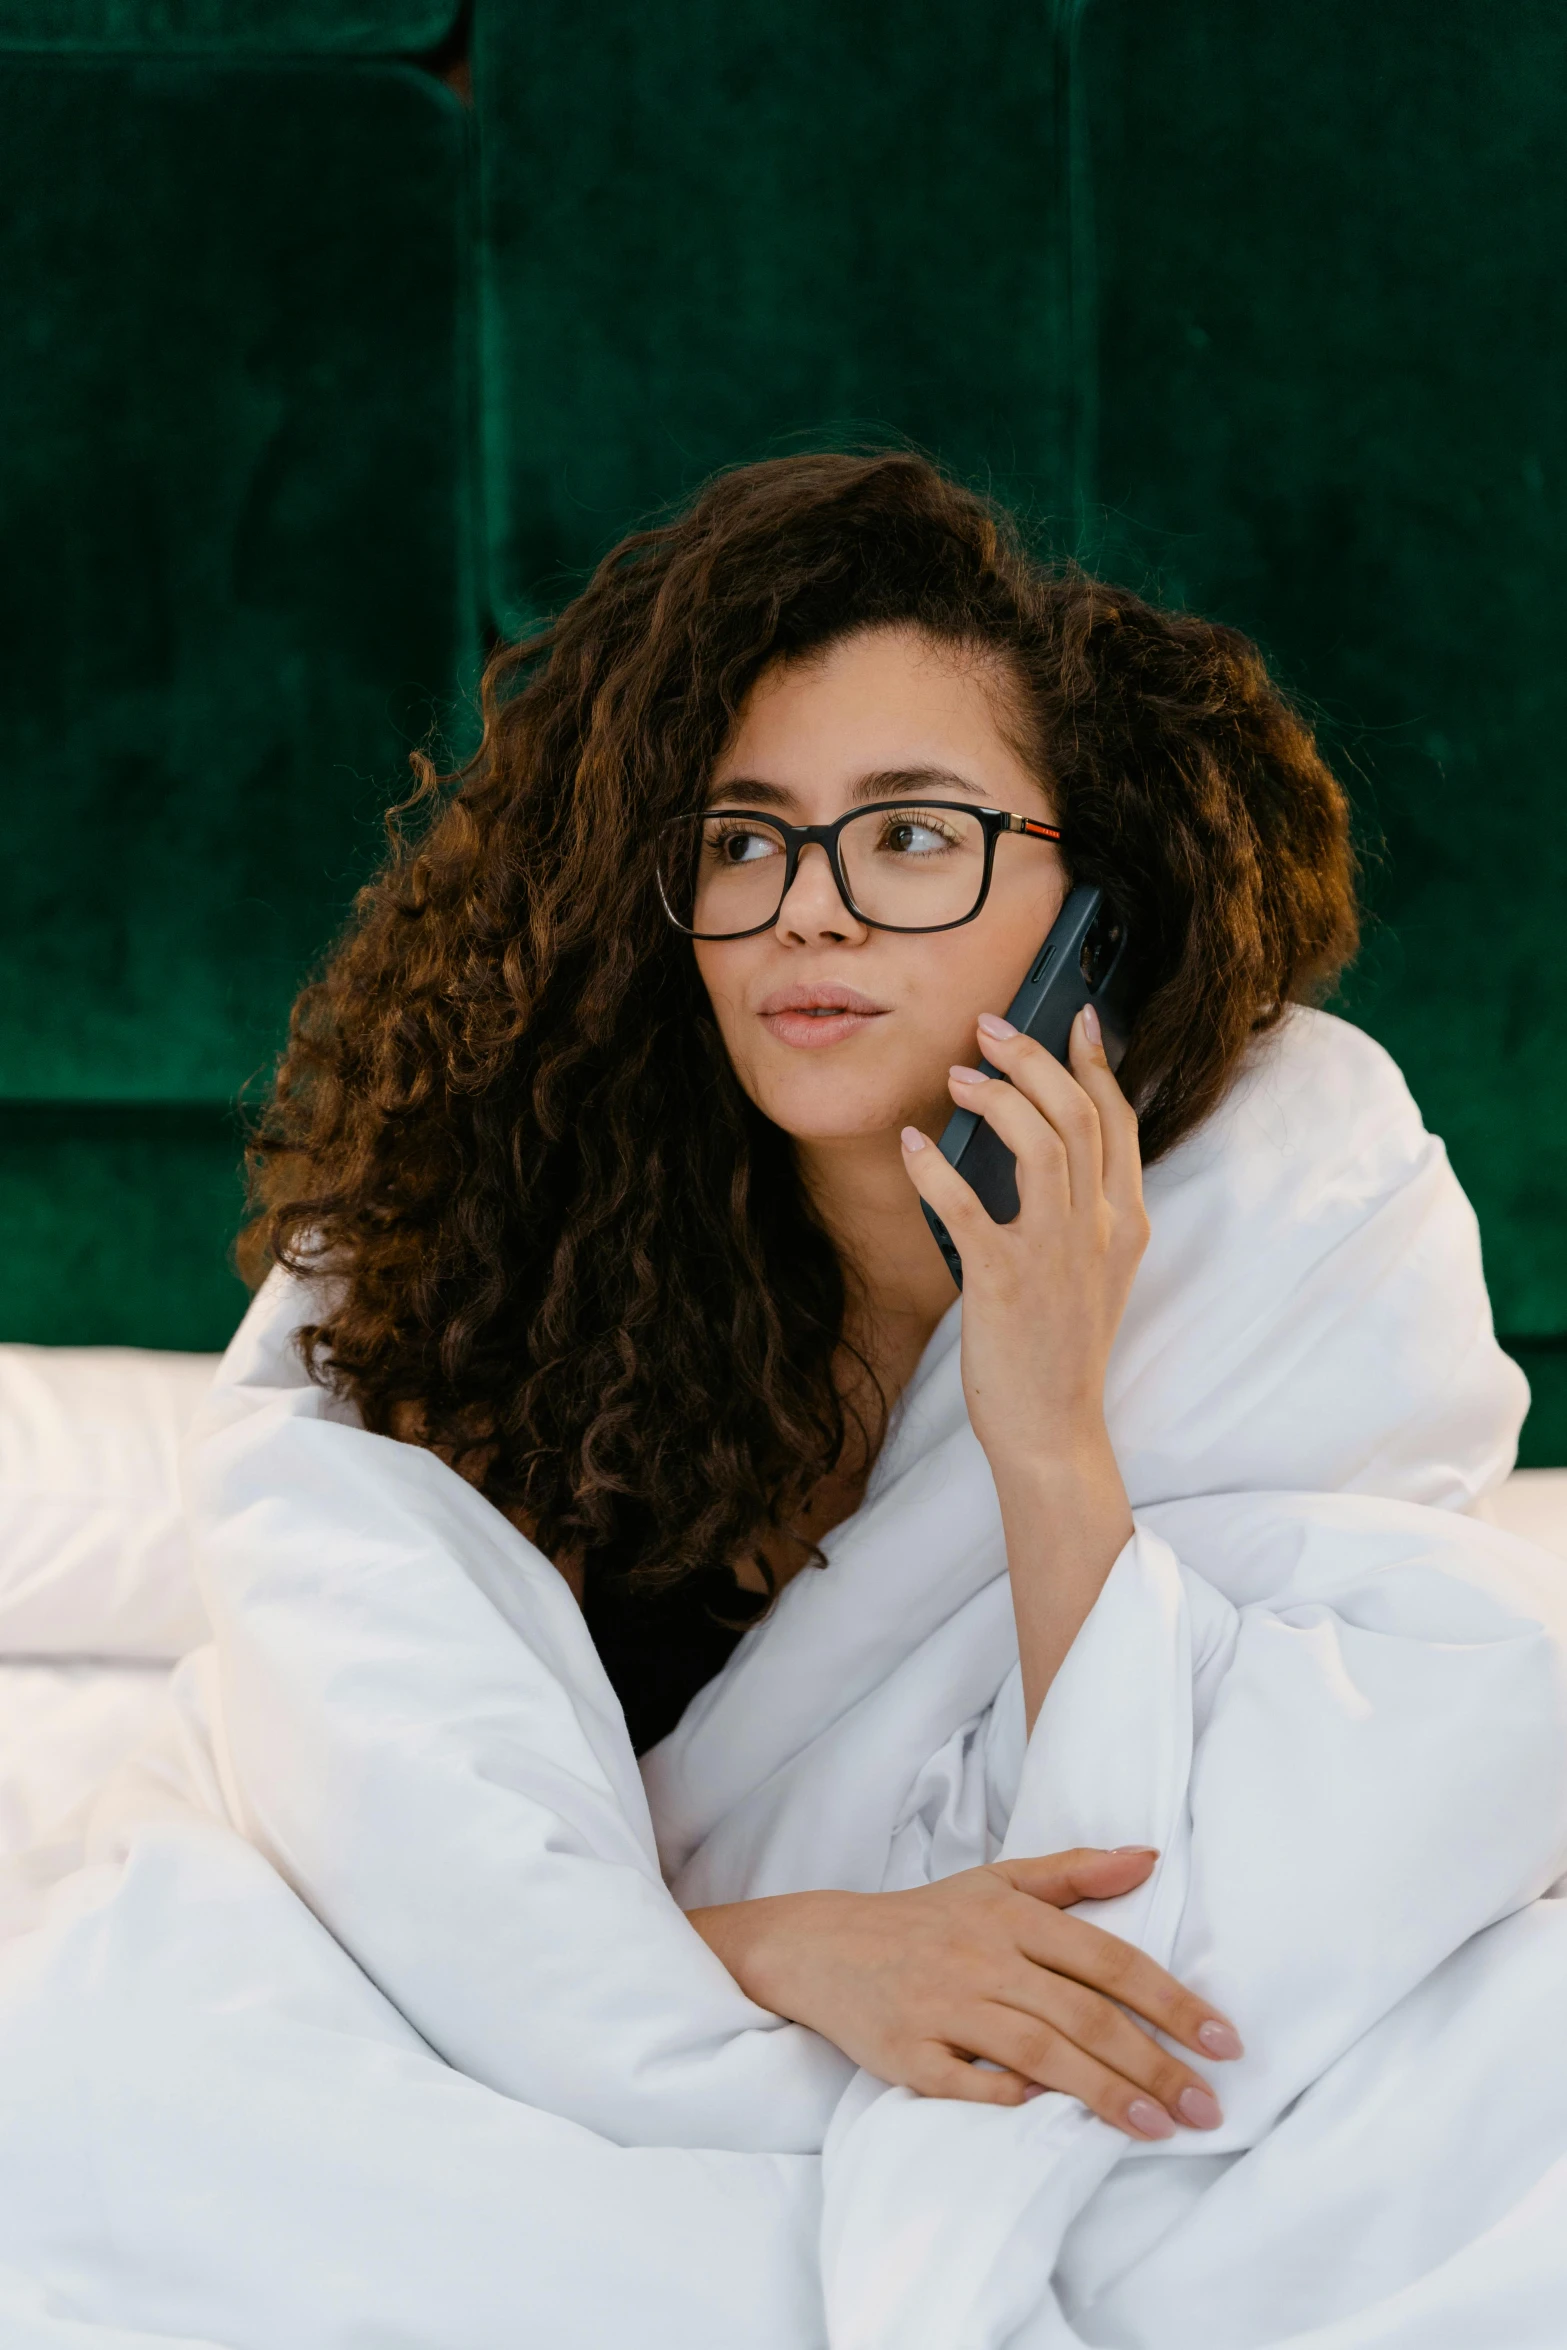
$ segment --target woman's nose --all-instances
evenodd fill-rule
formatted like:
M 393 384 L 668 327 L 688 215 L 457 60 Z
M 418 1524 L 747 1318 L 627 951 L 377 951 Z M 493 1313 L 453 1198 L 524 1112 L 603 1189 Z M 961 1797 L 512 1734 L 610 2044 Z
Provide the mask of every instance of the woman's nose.
M 852 913 L 839 890 L 826 851 L 817 843 L 808 843 L 801 853 L 793 879 L 780 907 L 777 922 L 779 936 L 805 944 L 822 939 L 857 940 L 867 936 L 866 926 Z

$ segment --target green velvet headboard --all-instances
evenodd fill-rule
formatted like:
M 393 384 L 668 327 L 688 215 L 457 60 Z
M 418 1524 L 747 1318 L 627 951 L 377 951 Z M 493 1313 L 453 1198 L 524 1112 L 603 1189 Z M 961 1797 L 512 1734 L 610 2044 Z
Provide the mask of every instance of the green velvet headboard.
M 434 51 L 451 32 L 460 0 L 0 0 L 0 47 L 20 53 L 186 55 L 410 55 Z
M 405 780 L 406 747 L 445 716 L 476 649 L 465 112 L 448 90 L 411 66 L 6 59 L 0 62 L 0 299 L 8 364 L 0 381 L 0 505 L 4 518 L 8 852 L 0 866 L 0 1335 L 54 1340 L 221 1344 L 244 1302 L 225 1255 L 238 1210 L 234 1097 L 270 1061 L 298 981 L 335 927 L 379 835 L 379 813 Z
M 484 388 L 491 598 L 499 620 L 513 627 L 556 596 L 625 526 L 725 464 L 829 437 L 908 435 L 1041 516 L 1070 503 L 1079 355 L 1074 351 L 1068 203 L 1056 126 L 1068 86 L 1066 37 L 1043 31 L 1048 11 L 974 0 L 961 11 L 903 0 L 797 0 L 787 9 L 746 0 L 686 0 L 655 10 L 636 0 L 534 0 L 477 11 L 475 65 L 484 238 Z
M 757 0 L 475 0 L 470 109 L 455 6 L 410 0 L 0 0 L 0 503 L 19 694 L 7 705 L 11 833 L 0 895 L 0 1336 L 219 1344 L 243 1301 L 223 1256 L 236 1214 L 234 1095 L 275 1050 L 290 994 L 344 911 L 412 739 L 456 721 L 486 625 L 516 628 L 560 598 L 611 539 L 725 461 L 822 439 L 907 436 L 1018 504 L 1049 542 L 1253 630 L 1314 710 L 1356 797 L 1373 922 L 1345 1007 L 1393 1048 L 1479 1207 L 1499 1323 L 1537 1386 L 1524 1457 L 1567 1461 L 1567 970 L 1555 753 L 1563 732 L 1566 326 L 1555 286 L 1567 233 L 1567 19 L 1544 0 L 1417 9 L 1411 0 L 1119 0 L 764 6 Z
M 1567 720 L 1567 314 L 1560 283 L 1567 238 L 1567 17 L 1554 0 L 1445 1 L 1286 0 L 1093 0 L 1082 35 L 1098 241 L 1098 482 L 1109 561 L 1254 631 L 1315 708 L 1357 802 L 1373 920 L 1346 1007 L 1391 1048 L 1477 1204 L 1497 1320 L 1536 1388 L 1525 1458 L 1567 1462 L 1567 844 L 1561 771 Z

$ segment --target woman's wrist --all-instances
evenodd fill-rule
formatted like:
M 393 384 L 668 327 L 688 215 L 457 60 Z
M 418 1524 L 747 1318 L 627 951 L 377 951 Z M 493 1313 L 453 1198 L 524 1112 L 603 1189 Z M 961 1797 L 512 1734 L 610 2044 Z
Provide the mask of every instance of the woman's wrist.
M 801 1947 L 802 1928 L 809 1928 L 812 1913 L 846 1897 L 840 1894 L 819 1892 L 765 1897 L 688 1911 L 687 1918 L 744 1992 L 759 2006 L 797 2021 L 789 1955 Z
M 1097 1425 L 1083 1424 L 1052 1443 L 993 1463 L 1018 1630 L 1026 1719 L 1030 1729 L 1056 1675 L 1135 1527 L 1126 1489 L 1101 1415 Z
M 1130 1515 L 1124 1484 L 1101 1408 L 1086 1406 L 1072 1417 L 1048 1415 L 1026 1440 L 1014 1439 L 986 1450 L 1004 1515 L 1010 1505 L 1029 1510 L 1043 1504 L 1053 1509 L 1113 1503 Z

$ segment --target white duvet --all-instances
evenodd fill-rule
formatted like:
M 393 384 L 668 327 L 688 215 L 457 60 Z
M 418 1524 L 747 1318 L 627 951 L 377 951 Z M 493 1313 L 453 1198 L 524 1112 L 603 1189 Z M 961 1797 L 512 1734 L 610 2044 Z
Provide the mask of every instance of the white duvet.
M 1548 1892 L 1567 1867 L 1567 1596 L 1557 1561 L 1459 1513 L 1506 1472 L 1525 1396 L 1492 1339 L 1472 1216 L 1388 1061 L 1352 1029 L 1302 1013 L 1263 1046 L 1221 1114 L 1149 1177 L 1153 1239 L 1112 1365 L 1109 1417 L 1138 1524 L 1027 1741 L 995 1494 L 962 1406 L 954 1308 L 898 1412 L 865 1502 L 639 1770 L 576 1605 L 548 1562 L 433 1456 L 368 1434 L 302 1374 L 289 1341 L 308 1299 L 274 1276 L 232 1347 L 187 1457 L 191 1534 L 214 1640 L 180 1667 L 160 1737 L 0 1887 L 0 2343 L 123 2350 L 176 2343 L 253 2350 L 1027 2350 L 1102 2343 L 1132 2350 L 1561 2350 L 1567 2332 L 1567 1907 Z M 1159 1845 L 1148 1886 L 1096 1913 L 1234 2016 L 1249 2054 L 1217 2072 L 1224 2130 L 1139 2148 L 1054 2094 L 1014 2111 L 918 2099 L 858 2074 L 824 2042 L 751 2006 L 687 1924 L 680 1906 L 817 1885 L 908 1886 L 993 1856 L 1083 1843 Z

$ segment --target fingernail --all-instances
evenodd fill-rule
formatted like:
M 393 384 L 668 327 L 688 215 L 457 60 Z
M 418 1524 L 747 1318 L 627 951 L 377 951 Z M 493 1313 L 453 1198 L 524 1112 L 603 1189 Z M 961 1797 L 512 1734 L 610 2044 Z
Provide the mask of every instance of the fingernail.
M 1136 1854 L 1157 1857 L 1158 1848 L 1133 1845 L 1110 1848 L 1111 1856 L 1122 1856 Z
M 1083 1033 L 1089 1044 L 1097 1049 L 1101 1045 L 1102 1037 L 1100 1021 L 1096 1009 L 1090 1004 L 1083 1008 L 1081 1015 Z
M 978 1016 L 977 1026 L 981 1032 L 994 1039 L 1003 1040 L 1015 1037 L 1019 1032 L 1013 1024 L 999 1015 L 985 1013 Z
M 1201 2129 L 1213 2129 L 1222 2122 L 1222 2110 L 1211 2092 L 1204 2088 L 1194 2086 L 1184 2089 L 1176 2101 L 1176 2113 L 1190 2126 Z
M 1145 2098 L 1139 2098 L 1132 2101 L 1127 2110 L 1126 2119 L 1138 2134 L 1149 2139 L 1164 2139 L 1174 2135 L 1176 2125 L 1162 2107 Z
M 1043 2096 L 1049 2093 L 1044 2085 L 1034 2084 L 1025 2088 L 1022 2102 L 1028 2102 Z
M 904 1127 L 901 1133 L 901 1139 L 904 1150 L 912 1154 L 926 1148 L 926 1138 L 917 1130 L 911 1127 Z
M 961 1083 L 977 1083 L 989 1081 L 985 1072 L 980 1070 L 961 1065 L 952 1065 L 949 1070 L 949 1076 L 953 1081 Z
M 1221 2020 L 1211 2019 L 1199 2026 L 1196 2036 L 1199 2043 L 1208 2054 L 1218 2059 L 1231 2060 L 1241 2057 L 1244 2053 L 1243 2043 L 1232 2025 Z

